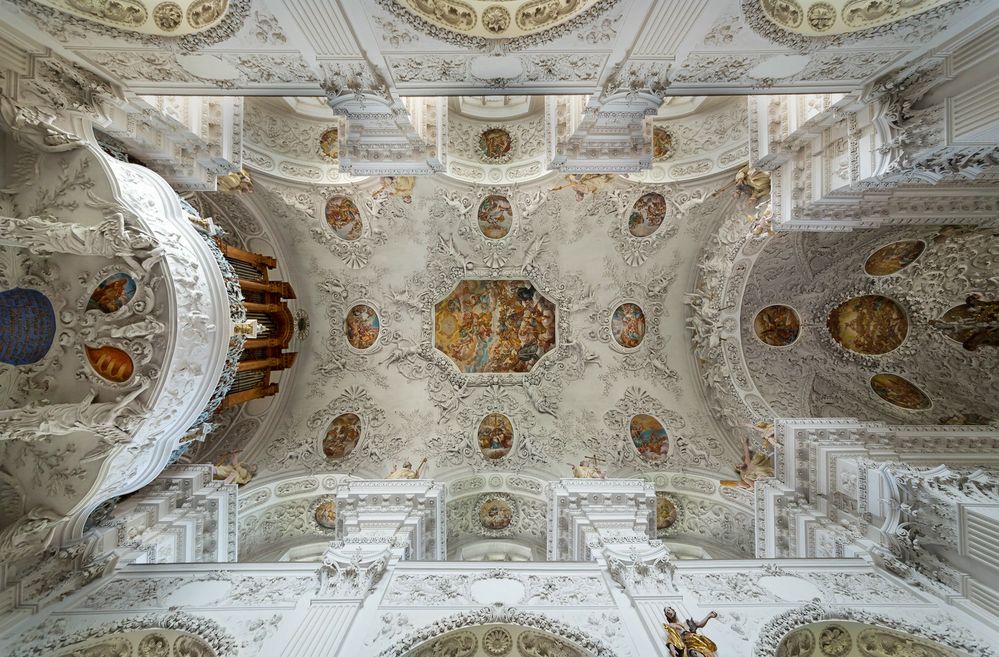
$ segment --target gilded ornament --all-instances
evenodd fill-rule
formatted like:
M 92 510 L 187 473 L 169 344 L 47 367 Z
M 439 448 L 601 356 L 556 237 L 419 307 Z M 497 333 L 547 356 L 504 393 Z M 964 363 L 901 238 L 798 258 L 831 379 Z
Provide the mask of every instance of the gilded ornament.
M 842 657 L 850 652 L 852 647 L 852 640 L 849 632 L 844 628 L 838 625 L 830 625 L 822 630 L 819 639 L 819 646 L 823 655 L 827 657 Z
M 182 8 L 177 4 L 173 2 L 162 2 L 153 9 L 153 18 L 156 25 L 162 30 L 167 32 L 172 31 L 179 27 L 183 21 L 184 16 Z
M 482 16 L 482 23 L 486 30 L 494 34 L 499 34 L 507 30 L 511 22 L 511 18 L 509 13 L 505 8 L 495 5 L 484 9 Z
M 187 12 L 187 20 L 190 25 L 195 28 L 203 28 L 215 22 L 223 17 L 228 7 L 228 0 L 198 0 L 189 6 Z
M 541 29 L 563 21 L 582 9 L 587 3 L 583 0 L 537 0 L 524 4 L 517 12 L 517 24 L 521 29 L 531 31 Z
M 716 657 L 717 647 L 713 641 L 699 632 L 710 620 L 718 616 L 717 612 L 711 611 L 699 622 L 689 619 L 681 622 L 672 606 L 664 609 L 665 621 L 663 627 L 667 636 L 667 651 L 670 657 Z
M 828 30 L 836 23 L 836 9 L 831 5 L 824 2 L 818 2 L 809 7 L 807 13 L 807 20 L 809 25 L 816 31 L 821 32 Z
M 454 0 L 406 0 L 405 4 L 427 19 L 433 22 L 461 32 L 467 32 L 473 29 L 477 22 L 477 16 L 475 10 L 468 4 Z
M 762 0 L 762 5 L 769 18 L 783 27 L 796 28 L 800 26 L 803 20 L 804 12 L 801 6 L 793 0 Z
M 140 3 L 133 0 L 68 0 L 68 3 L 73 9 L 92 16 L 100 20 L 128 27 L 137 27 L 146 22 L 148 15 L 146 8 Z

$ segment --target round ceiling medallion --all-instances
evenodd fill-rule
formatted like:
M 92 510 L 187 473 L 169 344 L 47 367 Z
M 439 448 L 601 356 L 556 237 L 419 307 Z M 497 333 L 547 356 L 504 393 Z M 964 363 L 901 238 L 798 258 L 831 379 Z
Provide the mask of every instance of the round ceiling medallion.
M 512 423 L 508 417 L 497 413 L 493 413 L 483 418 L 478 427 L 477 436 L 480 449 L 484 457 L 488 459 L 498 459 L 508 454 L 512 447 L 514 435 Z
M 338 237 L 347 241 L 351 241 L 359 239 L 363 233 L 364 223 L 357 205 L 350 199 L 344 196 L 333 196 L 327 202 L 325 212 L 327 222 Z
M 101 281 L 91 294 L 86 307 L 86 311 L 99 310 L 104 314 L 114 313 L 128 303 L 136 293 L 136 282 L 129 273 L 120 272 L 111 275 Z
M 498 497 L 488 497 L 479 505 L 479 520 L 481 525 L 484 529 L 496 531 L 505 529 L 509 527 L 513 520 L 514 510 L 512 506 L 506 499 Z
M 615 341 L 622 347 L 629 349 L 637 348 L 643 342 L 646 332 L 646 320 L 642 308 L 634 303 L 629 302 L 620 305 L 614 310 L 611 320 L 611 333 Z
M 847 350 L 862 354 L 878 355 L 890 352 L 902 344 L 908 334 L 908 320 L 902 308 L 892 299 L 878 295 L 865 295 L 849 299 L 832 310 L 827 318 L 827 327 L 833 339 Z
M 872 390 L 881 398 L 892 405 L 909 410 L 924 410 L 933 406 L 930 398 L 917 386 L 901 376 L 888 373 L 878 373 L 871 378 L 870 383 Z
M 380 322 L 378 314 L 371 306 L 364 304 L 358 304 L 349 309 L 344 321 L 346 341 L 355 349 L 364 350 L 371 348 L 378 339 L 380 332 Z
M 51 302 L 42 292 L 29 288 L 15 288 L 8 290 L 0 291 L 0 315 L 3 319 L 0 323 L 0 362 L 12 365 L 28 365 L 41 360 L 49 351 L 53 343 L 57 329 L 56 316 Z
M 505 128 L 488 128 L 480 133 L 477 144 L 477 149 L 481 159 L 486 162 L 493 163 L 502 163 L 508 161 L 512 156 L 512 150 L 513 142 L 510 134 Z
M 922 254 L 926 246 L 925 242 L 918 240 L 902 240 L 883 246 L 870 255 L 864 265 L 865 272 L 872 276 L 884 276 L 896 273 L 910 265 Z
M 329 159 L 337 159 L 339 154 L 338 150 L 339 146 L 338 141 L 339 132 L 337 127 L 333 127 L 328 129 L 321 134 L 319 141 L 319 149 L 322 156 Z
M 668 433 L 660 421 L 651 415 L 640 414 L 632 417 L 629 427 L 629 431 L 634 444 L 642 458 L 651 461 L 659 461 L 665 458 L 668 451 L 669 441 Z
M 656 526 L 657 530 L 665 530 L 672 526 L 676 521 L 679 515 L 677 506 L 668 494 L 660 492 L 656 492 Z
M 500 34 L 507 30 L 511 23 L 511 18 L 509 13 L 503 6 L 495 5 L 486 8 L 482 14 L 482 24 L 485 29 L 493 34 Z
M 792 308 L 782 305 L 772 305 L 764 308 L 756 315 L 753 326 L 755 334 L 761 341 L 770 346 L 781 347 L 790 345 L 796 341 L 800 333 L 800 320 L 797 314 Z
M 107 345 L 95 348 L 85 344 L 85 351 L 88 361 L 96 373 L 105 379 L 113 383 L 123 383 L 129 380 L 134 372 L 134 365 L 131 357 L 124 351 L 118 348 Z
M 490 239 L 501 239 L 510 233 L 513 222 L 513 211 L 510 201 L 503 195 L 488 195 L 481 201 L 477 214 L 478 226 L 483 235 Z
M 336 529 L 337 508 L 335 500 L 327 500 L 316 506 L 314 513 L 314 517 L 318 525 L 327 529 Z
M 675 152 L 672 135 L 664 128 L 656 126 L 653 130 L 652 146 L 653 144 L 653 159 L 656 161 L 662 161 L 670 158 Z
M 353 450 L 359 441 L 361 430 L 361 420 L 359 416 L 353 413 L 346 413 L 338 416 L 330 423 L 322 442 L 322 449 L 327 458 L 336 460 L 347 457 Z
M 662 225 L 667 213 L 667 204 L 665 198 L 659 193 L 651 192 L 643 195 L 635 202 L 628 216 L 628 229 L 630 234 L 636 237 L 648 237 L 655 233 Z

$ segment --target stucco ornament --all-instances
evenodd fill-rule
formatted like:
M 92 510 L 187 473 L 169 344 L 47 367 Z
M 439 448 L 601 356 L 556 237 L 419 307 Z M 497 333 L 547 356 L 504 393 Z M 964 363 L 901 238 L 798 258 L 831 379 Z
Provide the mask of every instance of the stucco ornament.
M 132 403 L 146 388 L 148 384 L 144 383 L 112 402 L 94 402 L 97 393 L 90 391 L 79 404 L 49 404 L 41 403 L 18 409 L 0 410 L 0 440 L 18 440 L 37 441 L 44 440 L 51 436 L 61 436 L 80 431 L 90 431 L 127 441 L 130 432 L 144 417 L 144 412 L 137 412 Z

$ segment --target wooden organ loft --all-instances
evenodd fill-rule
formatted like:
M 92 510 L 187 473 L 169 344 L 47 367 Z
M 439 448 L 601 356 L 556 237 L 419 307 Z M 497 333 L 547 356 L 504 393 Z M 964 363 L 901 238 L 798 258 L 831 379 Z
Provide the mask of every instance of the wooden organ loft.
M 275 258 L 242 250 L 216 238 L 217 245 L 238 276 L 238 281 L 243 295 L 247 321 L 256 320 L 258 329 L 255 336 L 247 339 L 238 364 L 235 381 L 219 406 L 220 410 L 276 394 L 279 388 L 277 383 L 271 381 L 271 373 L 291 367 L 297 358 L 297 352 L 286 352 L 294 333 L 294 321 L 290 310 L 283 300 L 297 298 L 289 282 L 268 280 L 268 271 L 278 265 Z

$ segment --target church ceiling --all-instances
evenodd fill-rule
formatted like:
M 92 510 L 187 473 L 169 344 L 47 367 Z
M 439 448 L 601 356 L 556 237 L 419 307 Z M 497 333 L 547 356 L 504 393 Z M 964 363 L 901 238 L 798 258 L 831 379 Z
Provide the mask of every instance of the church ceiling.
M 718 479 L 727 477 L 740 447 L 715 429 L 699 398 L 699 386 L 691 374 L 681 302 L 701 238 L 729 208 L 729 194 L 711 195 L 727 178 L 705 180 L 700 186 L 646 185 L 602 175 L 596 188 L 551 176 L 529 187 L 473 186 L 440 178 L 418 178 L 401 192 L 391 180 L 369 180 L 345 186 L 297 186 L 256 174 L 253 193 L 231 196 L 252 207 L 250 214 L 217 200 L 225 194 L 199 195 L 195 200 L 226 228 L 229 214 L 241 217 L 231 231 L 235 240 L 273 246 L 298 294 L 295 307 L 308 317 L 308 333 L 296 349 L 305 356 L 281 383 L 280 401 L 283 411 L 254 409 L 222 421 L 218 449 L 232 449 L 242 437 L 245 461 L 257 463 L 262 482 L 304 471 L 383 477 L 391 465 L 428 458 L 430 476 L 446 481 L 468 473 L 520 473 L 548 479 L 569 475 L 569 463 L 594 455 L 613 475 L 685 468 Z
M 949 31 L 974 22 L 982 2 L 911 2 L 885 16 L 858 3 L 771 3 L 754 0 L 687 0 L 669 3 L 634 0 L 515 1 L 502 4 L 448 0 L 381 0 L 374 2 L 299 0 L 242 0 L 149 6 L 140 0 L 123 3 L 122 16 L 109 15 L 98 3 L 16 0 L 3 8 L 4 19 L 43 40 L 54 38 L 67 54 L 141 93 L 157 90 L 230 90 L 249 93 L 282 91 L 288 95 L 314 95 L 325 78 L 368 76 L 385 80 L 387 92 L 394 96 L 476 90 L 585 93 L 648 76 L 650 68 L 666 67 L 672 94 L 696 93 L 699 88 L 743 92 L 761 88 L 835 91 L 863 83 L 940 43 Z

